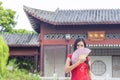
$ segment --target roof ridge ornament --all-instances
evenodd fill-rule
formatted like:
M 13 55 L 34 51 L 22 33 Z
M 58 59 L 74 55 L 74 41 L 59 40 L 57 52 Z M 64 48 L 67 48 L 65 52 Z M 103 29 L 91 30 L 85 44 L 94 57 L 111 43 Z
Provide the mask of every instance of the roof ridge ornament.
M 58 7 L 55 11 L 55 12 L 59 12 L 60 10 Z

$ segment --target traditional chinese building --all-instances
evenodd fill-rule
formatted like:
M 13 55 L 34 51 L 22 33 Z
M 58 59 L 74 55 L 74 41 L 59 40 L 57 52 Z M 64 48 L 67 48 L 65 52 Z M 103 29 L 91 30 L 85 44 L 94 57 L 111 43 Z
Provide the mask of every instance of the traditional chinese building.
M 120 9 L 99 9 L 79 10 L 63 10 L 57 9 L 54 11 L 49 11 L 37 9 L 32 8 L 24 6 L 24 10 L 27 16 L 28 17 L 33 28 L 36 32 L 40 33 L 40 38 L 39 42 L 40 46 L 40 60 L 37 62 L 40 62 L 40 69 L 42 72 L 44 76 L 52 76 L 54 72 L 58 74 L 58 76 L 65 76 L 64 69 L 65 62 L 67 54 L 73 52 L 73 41 L 79 37 L 83 37 L 86 41 L 87 45 L 91 50 L 92 48 L 92 53 L 90 54 L 91 58 L 91 70 L 93 74 L 94 77 L 104 77 L 108 76 L 112 78 L 120 78 L 120 30 Z
M 13 58 L 17 57 L 15 58 L 20 57 L 21 59 L 25 59 L 28 60 L 29 58 L 29 61 L 33 61 L 34 63 L 34 68 L 35 66 L 34 70 L 38 70 L 38 62 L 39 52 L 40 54 L 39 49 L 40 49 L 39 46 L 39 34 L 1 34 L 4 39 L 8 45 L 9 47 L 10 58 L 11 56 L 12 58 L 15 57 Z

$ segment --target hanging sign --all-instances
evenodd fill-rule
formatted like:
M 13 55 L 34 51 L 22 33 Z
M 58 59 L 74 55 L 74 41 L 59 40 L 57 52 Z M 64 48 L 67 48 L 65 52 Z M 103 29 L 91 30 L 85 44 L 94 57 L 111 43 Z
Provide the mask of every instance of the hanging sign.
M 105 38 L 105 31 L 88 31 L 88 39 L 92 41 L 103 41 Z

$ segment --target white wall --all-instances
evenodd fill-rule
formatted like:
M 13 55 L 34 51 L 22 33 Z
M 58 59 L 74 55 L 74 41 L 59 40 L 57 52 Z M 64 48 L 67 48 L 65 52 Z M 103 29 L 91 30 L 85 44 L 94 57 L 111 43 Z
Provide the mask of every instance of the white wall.
M 91 56 L 91 66 L 92 64 L 95 60 L 99 60 L 103 61 L 106 65 L 106 71 L 103 75 L 99 76 L 97 76 L 93 74 L 91 75 L 95 78 L 101 78 L 112 77 L 112 57 L 110 56 Z

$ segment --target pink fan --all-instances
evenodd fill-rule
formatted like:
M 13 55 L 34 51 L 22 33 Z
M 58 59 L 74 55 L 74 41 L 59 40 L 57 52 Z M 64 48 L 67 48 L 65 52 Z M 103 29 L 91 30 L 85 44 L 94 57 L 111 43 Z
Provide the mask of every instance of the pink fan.
M 91 51 L 89 48 L 79 48 L 73 52 L 72 59 L 72 64 L 76 63 L 78 59 L 80 56 L 81 55 L 85 55 L 87 57 Z

